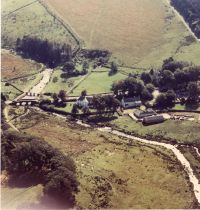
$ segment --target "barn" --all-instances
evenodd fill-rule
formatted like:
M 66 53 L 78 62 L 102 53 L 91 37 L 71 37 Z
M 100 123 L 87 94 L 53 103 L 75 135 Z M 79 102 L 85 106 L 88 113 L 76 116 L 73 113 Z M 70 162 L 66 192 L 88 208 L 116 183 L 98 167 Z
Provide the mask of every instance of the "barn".
M 152 116 L 144 117 L 143 122 L 144 125 L 149 125 L 154 124 L 161 123 L 165 121 L 164 117 L 161 115 L 155 115 L 157 116 Z

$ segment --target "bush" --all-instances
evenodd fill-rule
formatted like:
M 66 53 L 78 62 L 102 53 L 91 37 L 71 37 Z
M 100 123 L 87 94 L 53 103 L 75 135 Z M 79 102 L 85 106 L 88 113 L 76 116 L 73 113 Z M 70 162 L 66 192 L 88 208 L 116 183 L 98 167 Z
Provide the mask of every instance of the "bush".
M 58 80 L 57 76 L 56 78 L 55 76 L 52 81 L 54 82 L 52 83 L 56 83 Z

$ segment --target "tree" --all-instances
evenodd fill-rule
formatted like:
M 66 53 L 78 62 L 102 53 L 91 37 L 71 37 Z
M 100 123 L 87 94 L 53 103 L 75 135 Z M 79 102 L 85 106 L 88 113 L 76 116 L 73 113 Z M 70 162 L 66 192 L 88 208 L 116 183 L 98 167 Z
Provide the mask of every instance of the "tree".
M 167 107 L 171 107 L 170 108 L 174 107 L 176 98 L 176 95 L 174 91 L 172 90 L 168 90 L 166 93 L 166 103 Z
M 83 97 L 87 96 L 87 90 L 83 90 L 81 93 L 82 98 Z
M 166 101 L 166 95 L 162 93 L 159 95 L 158 96 L 155 101 L 155 105 L 154 103 L 155 107 L 156 107 L 160 109 L 163 109 L 167 107 L 167 102 L 166 104 L 167 99 Z
M 77 116 L 75 115 L 79 113 L 79 111 L 78 107 L 75 103 L 72 108 L 71 112 L 74 117 Z
M 58 94 L 58 97 L 63 101 L 61 102 L 65 102 L 67 97 L 67 95 L 66 91 L 62 90 L 60 90 Z
M 144 86 L 143 82 L 132 77 L 128 77 L 130 78 L 113 83 L 112 88 L 113 92 L 114 90 L 115 95 L 123 94 L 124 95 L 128 93 L 128 95 L 129 97 L 140 96 L 144 88 Z
M 87 74 L 88 72 L 89 64 L 86 60 L 85 62 L 84 60 L 82 68 L 82 72 L 83 74 Z
M 155 89 L 154 85 L 150 83 L 146 85 L 146 89 L 151 93 L 153 93 L 153 92 Z
M 164 70 L 162 73 L 162 78 L 160 82 L 160 86 L 163 86 L 168 88 L 171 87 L 169 88 L 173 87 L 175 80 L 174 75 L 171 71 L 167 70 Z
M 200 88 L 198 84 L 199 83 L 194 82 L 190 82 L 188 85 L 187 89 L 188 91 L 189 96 L 188 97 L 188 101 L 194 102 L 198 102 L 199 100 L 200 92 Z
M 140 75 L 142 76 L 140 77 L 142 81 L 146 84 L 153 82 L 152 81 L 151 74 L 146 72 L 144 72 Z
M 176 95 L 173 90 L 169 90 L 165 93 L 162 93 L 157 97 L 155 102 L 155 106 L 160 109 L 171 108 L 175 105 L 175 103 Z
M 63 67 L 63 71 L 67 73 L 69 74 L 67 75 L 72 75 L 74 70 L 75 70 L 75 64 L 71 61 L 68 62 L 67 61 Z
M 153 96 L 151 92 L 149 92 L 147 88 L 144 88 L 141 94 L 141 97 L 142 101 L 149 101 L 153 99 Z
M 116 63 L 114 62 L 111 63 L 111 68 L 109 74 L 110 75 L 116 74 L 118 71 L 118 67 Z
M 59 99 L 58 95 L 55 93 L 54 92 L 52 97 L 54 101 L 53 103 L 56 104 L 58 103 Z
M 50 196 L 54 196 L 59 201 L 64 199 L 66 203 L 67 201 L 71 203 L 75 202 L 74 194 L 78 192 L 78 183 L 76 177 L 76 167 L 74 161 L 68 156 L 63 154 L 59 151 L 51 146 L 46 142 L 35 137 L 29 135 L 16 132 L 4 132 L 3 137 L 2 135 L 3 141 L 2 148 L 4 156 L 3 161 L 4 161 L 4 165 L 10 177 L 14 179 L 16 184 L 17 181 L 24 182 L 28 181 L 31 185 L 34 183 L 39 183 L 44 185 L 44 193 Z
M 52 83 L 56 83 L 58 80 L 57 76 L 56 78 L 55 76 L 52 81 L 54 82 Z

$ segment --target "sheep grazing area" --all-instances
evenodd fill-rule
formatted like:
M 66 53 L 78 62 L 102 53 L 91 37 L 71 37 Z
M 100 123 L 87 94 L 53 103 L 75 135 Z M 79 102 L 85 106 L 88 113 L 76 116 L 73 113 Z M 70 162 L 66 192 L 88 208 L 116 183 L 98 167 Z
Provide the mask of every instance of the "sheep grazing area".
M 59 0 L 59 2 L 54 0 L 43 0 L 51 9 L 53 11 L 73 28 L 73 30 L 85 43 L 85 48 L 109 49 L 113 54 L 113 59 L 117 59 L 119 63 L 131 66 L 131 65 L 143 67 L 157 66 L 161 64 L 162 60 L 175 54 L 180 53 L 177 57 L 181 58 L 184 53 L 188 53 L 187 47 L 196 42 L 190 35 L 182 21 L 176 16 L 171 7 L 166 0 L 136 0 L 132 1 L 128 0 L 120 1 L 122 0 L 108 0 L 104 1 L 100 0 Z M 191 62 L 199 62 L 195 57 L 191 56 Z M 180 49 L 186 45 L 183 52 Z M 199 52 L 199 44 L 197 49 Z

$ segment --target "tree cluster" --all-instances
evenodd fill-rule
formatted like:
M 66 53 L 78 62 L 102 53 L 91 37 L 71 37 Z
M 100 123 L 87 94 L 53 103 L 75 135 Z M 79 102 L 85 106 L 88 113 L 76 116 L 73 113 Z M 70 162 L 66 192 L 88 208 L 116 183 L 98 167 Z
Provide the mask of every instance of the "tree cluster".
M 173 90 L 169 90 L 165 93 L 162 93 L 159 95 L 158 96 L 156 99 L 154 106 L 159 109 L 165 109 L 174 107 L 176 98 L 176 95 L 174 91 Z
M 43 63 L 51 68 L 53 68 L 66 62 L 66 61 L 70 61 L 72 58 L 72 50 L 70 45 L 64 44 L 63 45 L 56 43 L 49 42 L 46 38 L 46 40 L 42 40 L 35 37 L 24 36 L 22 39 L 18 38 L 16 42 L 16 51 L 26 58 L 30 58 L 38 62 L 39 62 Z
M 76 179 L 76 168 L 74 163 L 72 159 L 68 156 L 63 155 L 62 153 L 52 147 L 47 143 L 43 140 L 24 134 L 12 132 L 4 132 L 2 139 L 2 163 L 3 169 L 7 170 L 12 180 L 12 178 L 17 182 L 24 183 L 26 182 L 31 184 L 36 183 L 40 183 L 44 185 L 44 193 L 49 196 L 52 196 L 60 201 L 72 203 L 75 201 L 74 193 L 78 192 L 78 183 Z
M 94 96 L 92 100 L 93 108 L 97 110 L 100 114 L 103 112 L 111 112 L 113 115 L 114 113 L 120 105 L 119 99 L 118 101 L 114 96 L 110 95 L 100 96 L 102 95 L 96 95 L 98 96 Z
M 129 77 L 124 80 L 119 80 L 121 81 L 115 82 L 112 86 L 112 90 L 113 90 L 115 95 L 120 99 L 120 97 L 122 97 L 126 96 L 131 97 L 140 96 L 143 101 L 148 101 L 153 99 L 153 97 L 152 93 L 154 88 L 152 84 L 147 86 L 147 85 L 145 86 L 143 82 L 132 77 Z
M 88 73 L 89 65 L 90 64 L 86 61 L 84 61 L 82 67 L 82 71 L 80 71 L 76 70 L 74 62 L 70 61 L 68 62 L 66 62 L 63 67 L 62 69 L 64 73 L 62 75 L 61 73 L 61 78 L 65 78 L 66 79 L 72 77 L 78 76 L 80 75 L 84 75 Z

